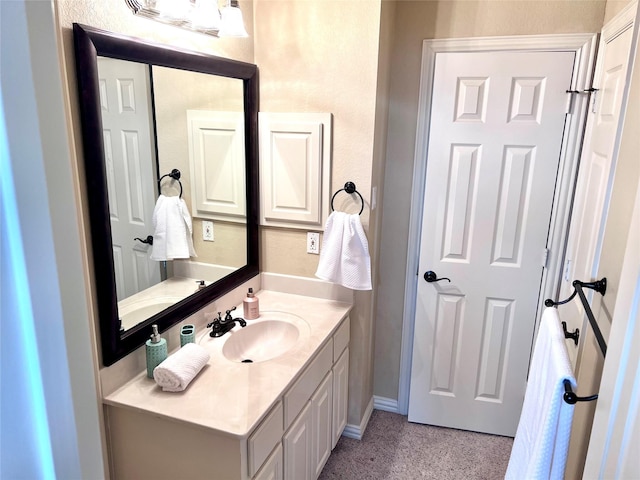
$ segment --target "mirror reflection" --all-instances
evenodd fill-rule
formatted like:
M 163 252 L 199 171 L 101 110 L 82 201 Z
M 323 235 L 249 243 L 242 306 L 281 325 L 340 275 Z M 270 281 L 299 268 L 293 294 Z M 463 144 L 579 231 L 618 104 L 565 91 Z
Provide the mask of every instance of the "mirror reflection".
M 118 313 L 123 333 L 247 264 L 246 188 L 245 184 L 244 85 L 241 79 L 231 78 L 98 56 L 98 69 L 108 195 Z M 177 169 L 179 175 L 168 176 Z

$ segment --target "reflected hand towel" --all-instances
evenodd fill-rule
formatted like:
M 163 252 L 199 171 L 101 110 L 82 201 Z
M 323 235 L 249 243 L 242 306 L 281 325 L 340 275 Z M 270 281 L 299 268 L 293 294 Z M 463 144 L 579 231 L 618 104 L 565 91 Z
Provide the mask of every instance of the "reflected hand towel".
M 154 240 L 150 259 L 158 261 L 195 257 L 196 255 L 193 245 L 192 230 L 192 220 L 185 202 L 181 197 L 159 195 L 153 214 Z

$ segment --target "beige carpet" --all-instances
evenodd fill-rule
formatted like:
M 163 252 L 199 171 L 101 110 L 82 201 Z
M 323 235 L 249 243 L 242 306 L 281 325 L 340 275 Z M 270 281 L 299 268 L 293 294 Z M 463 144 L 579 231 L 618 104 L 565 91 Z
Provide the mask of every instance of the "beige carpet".
M 504 478 L 513 441 L 512 438 L 410 423 L 404 416 L 375 409 L 361 441 L 341 437 L 319 478 L 323 480 L 335 479 L 354 480 L 366 479 L 385 480 L 441 479 L 451 480 L 460 479 L 500 479 Z

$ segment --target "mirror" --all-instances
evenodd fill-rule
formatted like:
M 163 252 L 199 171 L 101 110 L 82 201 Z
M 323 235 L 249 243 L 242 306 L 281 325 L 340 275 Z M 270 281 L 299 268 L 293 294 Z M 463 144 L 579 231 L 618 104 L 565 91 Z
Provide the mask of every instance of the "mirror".
M 160 45 L 74 24 L 77 76 L 80 99 L 87 194 L 103 364 L 110 365 L 144 343 L 148 338 L 152 322 L 165 330 L 258 273 L 257 69 L 255 65 Z M 183 205 L 192 228 L 192 247 L 173 252 L 174 243 L 164 241 L 159 213 L 154 228 L 153 211 L 162 212 L 161 199 L 172 205 Z M 130 118 L 117 117 L 126 110 L 139 112 L 133 127 Z M 103 109 L 109 96 L 118 98 L 117 109 Z M 157 239 L 152 246 L 145 242 L 155 234 Z M 196 280 L 205 280 L 205 288 L 198 288 Z M 180 174 L 168 176 L 175 168 Z

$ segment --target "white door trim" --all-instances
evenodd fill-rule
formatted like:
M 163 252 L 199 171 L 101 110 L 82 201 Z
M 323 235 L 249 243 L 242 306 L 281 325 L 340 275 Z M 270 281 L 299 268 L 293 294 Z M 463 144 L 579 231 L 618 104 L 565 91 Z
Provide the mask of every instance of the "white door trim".
M 406 272 L 398 399 L 399 413 L 407 414 L 408 408 L 416 294 L 423 198 L 424 194 L 430 119 L 430 101 L 432 94 L 436 54 L 448 52 L 528 51 L 572 51 L 576 53 L 572 82 L 568 89 L 581 91 L 590 87 L 591 75 L 595 61 L 597 34 L 569 34 L 565 35 L 548 35 L 429 40 L 423 40 L 422 62 L 411 205 Z M 566 240 L 571 203 L 587 106 L 587 95 L 571 95 L 573 98 L 562 147 L 558 178 L 550 227 L 548 268 L 544 271 L 542 285 L 543 297 L 554 297 L 558 290 Z

